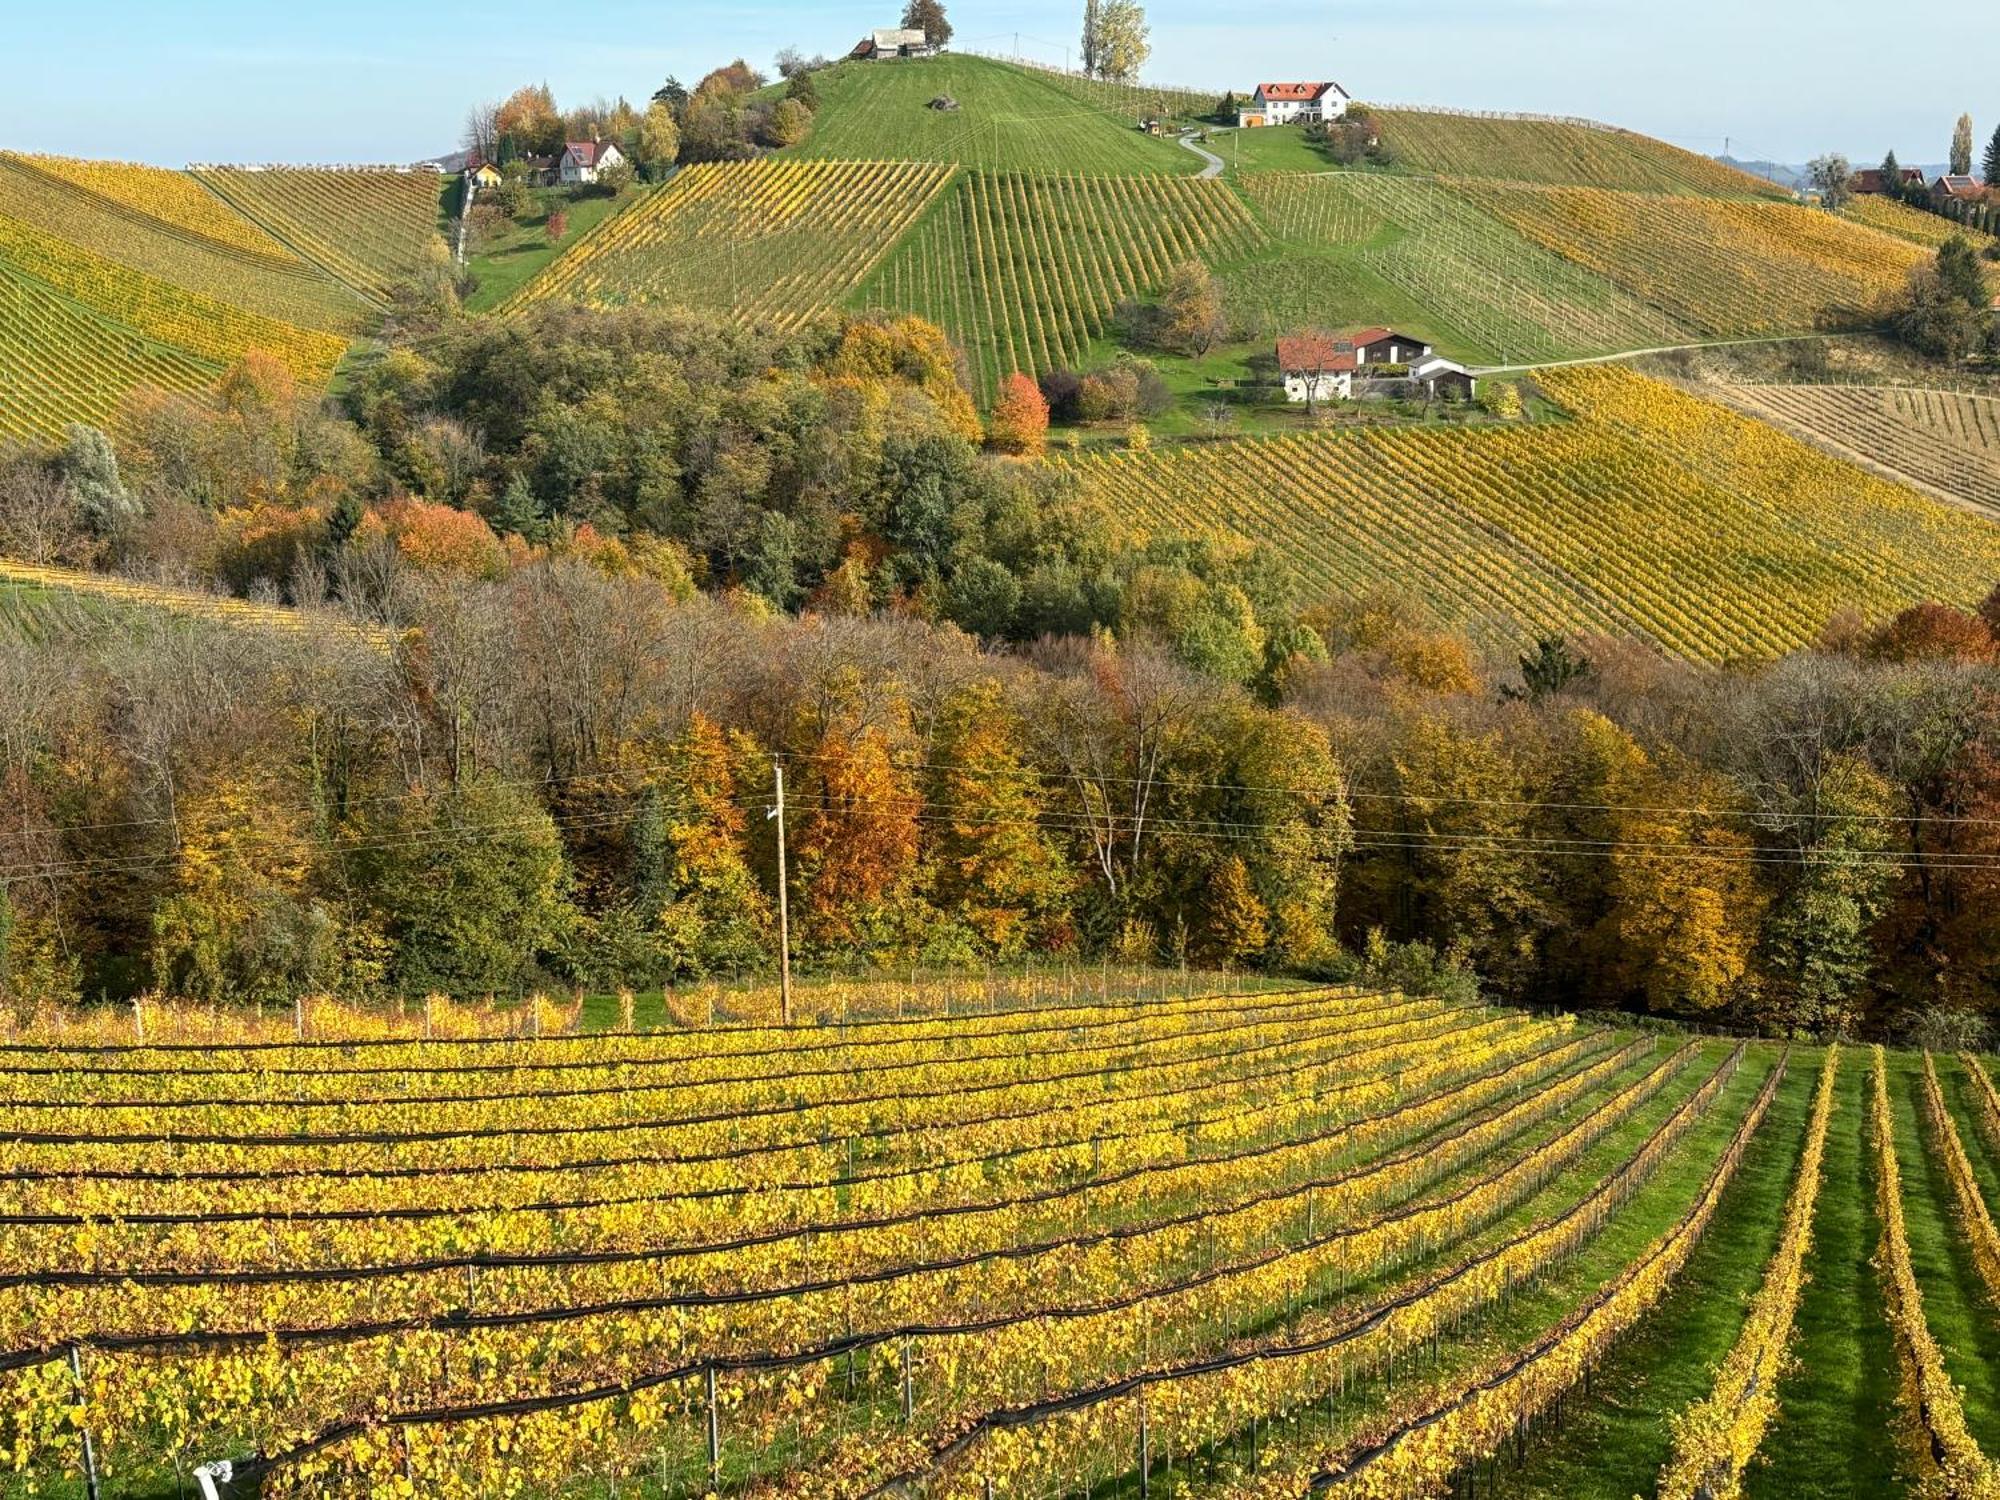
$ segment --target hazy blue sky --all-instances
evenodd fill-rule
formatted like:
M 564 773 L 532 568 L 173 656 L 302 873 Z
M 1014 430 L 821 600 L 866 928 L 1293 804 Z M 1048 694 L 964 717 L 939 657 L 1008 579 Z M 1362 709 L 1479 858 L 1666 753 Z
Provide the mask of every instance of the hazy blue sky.
M 545 79 L 564 103 L 620 93 L 642 99 L 668 71 L 690 79 L 739 53 L 762 67 L 783 44 L 834 53 L 871 25 L 893 23 L 900 0 L 783 0 L 570 6 L 487 0 L 479 5 L 297 0 L 74 0 L 33 27 L 13 27 L 0 106 L 0 146 L 178 164 L 191 160 L 402 161 L 453 148 L 468 101 Z M 1154 79 L 1239 88 L 1265 76 L 1334 76 L 1364 99 L 1588 115 L 1672 139 L 1694 149 L 1796 161 L 1831 148 L 1871 162 L 1892 144 L 1907 161 L 1941 161 L 1956 114 L 1972 109 L 1982 146 L 2000 115 L 2000 86 L 1990 68 L 1964 67 L 1964 84 L 1939 86 L 1940 60 L 1974 26 L 1985 0 L 1907 0 L 1888 13 L 1855 0 L 1431 0 L 1361 6 L 1153 0 Z M 1018 30 L 1024 51 L 1060 62 L 1082 0 L 951 0 L 961 43 L 1009 49 Z

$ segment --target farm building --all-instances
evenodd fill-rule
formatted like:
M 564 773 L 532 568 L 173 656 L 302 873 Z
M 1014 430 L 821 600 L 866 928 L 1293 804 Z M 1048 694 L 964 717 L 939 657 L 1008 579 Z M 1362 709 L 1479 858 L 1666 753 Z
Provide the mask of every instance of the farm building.
M 1352 399 L 1354 373 L 1360 361 L 1353 341 L 1325 334 L 1309 333 L 1278 338 L 1276 346 L 1277 361 L 1288 401 L 1299 404 Z
M 1418 338 L 1385 328 L 1367 328 L 1349 336 L 1356 350 L 1359 365 L 1410 365 L 1433 354 L 1432 346 Z
M 1238 108 L 1238 126 L 1245 128 L 1291 124 L 1328 123 L 1344 116 L 1351 97 L 1337 82 L 1261 83 L 1250 101 Z
M 1885 195 L 1897 189 L 1922 188 L 1927 181 L 1922 168 L 1900 168 L 1898 182 L 1891 184 L 1880 169 L 1870 168 L 1855 173 L 1852 183 L 1852 191 L 1858 195 Z
M 1469 400 L 1476 394 L 1477 379 L 1461 364 L 1432 354 L 1412 364 L 1409 377 L 1412 387 L 1430 399 Z
M 922 29 L 908 28 L 876 29 L 859 42 L 850 54 L 853 59 L 878 61 L 931 56 L 939 50 L 930 43 L 926 33 Z
M 606 141 L 570 142 L 561 157 L 558 168 L 559 180 L 565 184 L 587 184 L 596 182 L 601 171 L 625 161 L 623 153 L 615 143 Z
M 501 172 L 492 164 L 477 156 L 467 159 L 464 169 L 464 175 L 468 183 L 482 189 L 490 189 L 498 186 L 502 180 Z
M 1985 198 L 1985 189 L 1978 179 L 1968 175 L 1944 175 L 1937 178 L 1931 186 L 1932 197 L 1939 201 L 1979 202 Z

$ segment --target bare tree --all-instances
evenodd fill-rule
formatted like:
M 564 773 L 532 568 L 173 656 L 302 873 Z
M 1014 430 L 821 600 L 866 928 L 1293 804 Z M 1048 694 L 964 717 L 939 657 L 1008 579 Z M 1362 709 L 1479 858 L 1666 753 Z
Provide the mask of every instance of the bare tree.
M 464 150 L 487 162 L 495 161 L 498 151 L 498 120 L 499 104 L 489 101 L 475 104 L 468 110 L 461 141 Z

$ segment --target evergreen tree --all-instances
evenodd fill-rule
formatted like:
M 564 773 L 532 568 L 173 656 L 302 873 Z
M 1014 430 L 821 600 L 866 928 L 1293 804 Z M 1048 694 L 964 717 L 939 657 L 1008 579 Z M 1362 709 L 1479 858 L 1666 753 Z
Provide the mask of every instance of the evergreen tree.
M 1985 151 L 1982 168 L 1982 180 L 1990 187 L 2000 187 L 2000 127 L 1996 127 L 1995 131 Z

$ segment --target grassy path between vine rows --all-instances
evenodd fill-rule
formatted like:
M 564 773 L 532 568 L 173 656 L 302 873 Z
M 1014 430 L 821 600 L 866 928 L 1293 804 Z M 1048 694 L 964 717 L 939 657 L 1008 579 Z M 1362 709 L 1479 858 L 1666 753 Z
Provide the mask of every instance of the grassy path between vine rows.
M 1905 1214 L 1913 1267 L 1923 1294 L 1926 1322 L 1942 1348 L 1947 1370 L 1960 1389 L 1970 1432 L 1987 1453 L 2000 1452 L 2000 1327 L 1985 1296 L 1970 1249 L 1957 1222 L 1950 1185 L 1923 1116 L 1921 1054 L 1890 1053 L 1887 1061 L 1898 1157 L 1903 1177 Z
M 1467 1323 L 1458 1339 L 1441 1345 L 1436 1366 L 1413 1362 L 1422 1375 L 1398 1380 L 1394 1393 L 1375 1380 L 1356 1383 L 1340 1407 L 1339 1429 L 1350 1432 L 1386 1399 L 1402 1405 L 1418 1386 L 1447 1389 L 1509 1350 L 1531 1342 L 1618 1274 L 1685 1213 L 1762 1086 L 1776 1050 L 1757 1047 L 1700 1119 L 1635 1195 L 1580 1252 Z M 1624 1158 L 1722 1058 L 1721 1044 L 1715 1044 L 1637 1119 L 1630 1121 L 1544 1190 L 1493 1227 L 1437 1257 L 1435 1265 L 1459 1261 L 1578 1201 Z M 1240 1443 L 1210 1474 L 1178 1475 L 1174 1496 L 1228 1492 L 1243 1457 Z M 1301 1441 L 1323 1452 L 1323 1427 L 1311 1420 L 1265 1433 L 1266 1465 Z M 1431 1268 L 1401 1267 L 1398 1282 Z
M 1708 1231 L 1667 1297 L 1614 1350 L 1593 1379 L 1593 1399 L 1573 1408 L 1564 1426 L 1530 1449 L 1523 1467 L 1505 1473 L 1501 1492 L 1512 1495 L 1621 1500 L 1650 1491 L 1669 1448 L 1671 1415 L 1710 1393 L 1715 1367 L 1733 1346 L 1781 1233 L 1786 1202 L 1792 1189 L 1823 1053 L 1795 1051 L 1779 1091 Z
M 1874 1206 L 1874 1176 L 1866 1147 L 1863 1102 L 1869 1067 L 1866 1049 L 1855 1047 L 1844 1058 L 1831 1117 L 1808 1276 L 1797 1313 L 1792 1365 L 1778 1388 L 1778 1411 L 1744 1483 L 1749 1500 L 1804 1500 L 1884 1493 L 1897 1483 L 1898 1455 L 1887 1440 L 1896 1388 L 1893 1349 L 1882 1311 L 1881 1290 L 1872 1260 L 1880 1233 Z

